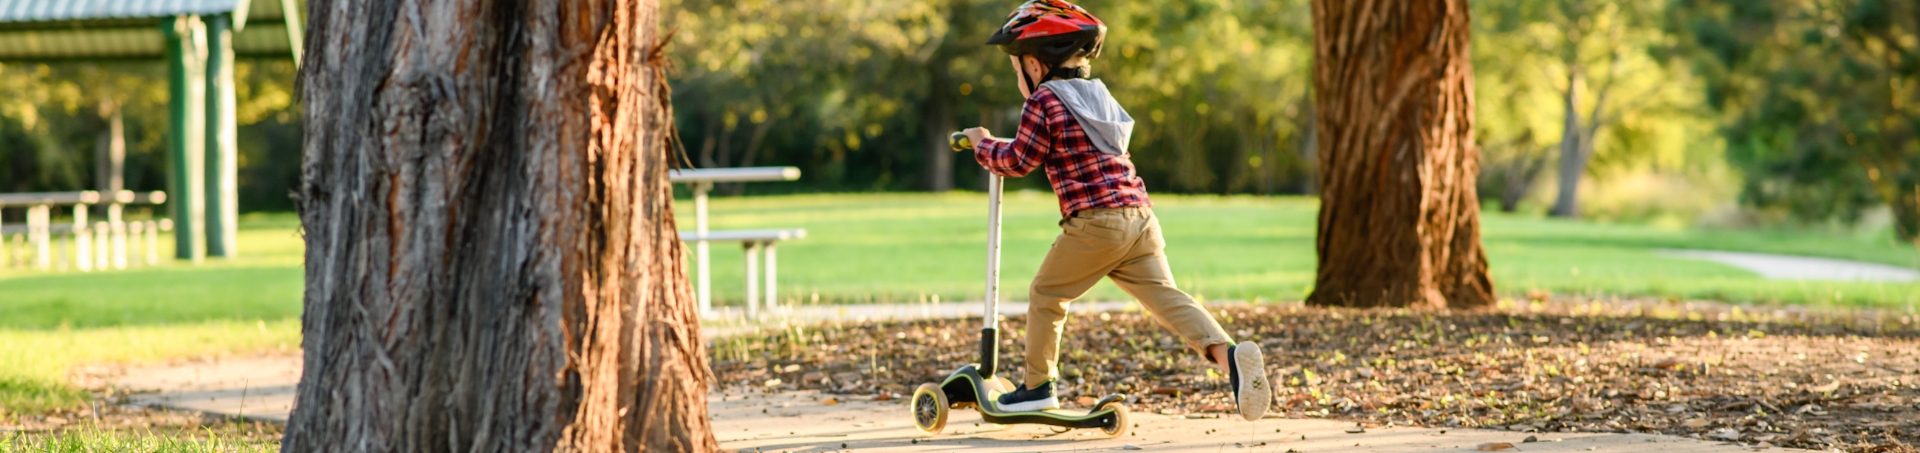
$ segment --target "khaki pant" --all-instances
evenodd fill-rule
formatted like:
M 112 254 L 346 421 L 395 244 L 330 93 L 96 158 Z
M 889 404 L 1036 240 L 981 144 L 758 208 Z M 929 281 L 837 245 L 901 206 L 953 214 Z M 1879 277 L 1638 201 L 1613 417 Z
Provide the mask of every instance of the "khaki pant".
M 1058 343 L 1064 324 L 1067 303 L 1083 295 L 1104 276 L 1138 300 L 1162 326 L 1174 332 L 1189 346 L 1204 356 L 1207 347 L 1216 344 L 1232 344 L 1231 339 L 1212 316 L 1189 295 L 1177 289 L 1163 252 L 1164 244 L 1159 226 L 1149 207 L 1082 210 L 1061 223 L 1063 233 L 1057 238 L 1032 282 L 1028 315 L 1024 382 L 1030 389 L 1057 376 Z

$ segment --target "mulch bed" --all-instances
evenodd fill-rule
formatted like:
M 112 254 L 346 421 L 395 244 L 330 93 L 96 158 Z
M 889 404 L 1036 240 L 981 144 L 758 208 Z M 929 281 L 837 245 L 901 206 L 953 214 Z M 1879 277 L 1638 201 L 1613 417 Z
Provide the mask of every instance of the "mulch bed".
M 1214 306 L 1218 319 L 1237 337 L 1262 343 L 1277 392 L 1273 416 L 1335 418 L 1382 426 L 1466 427 L 1537 432 L 1612 432 L 1659 433 L 1755 445 L 1868 452 L 1909 451 L 1920 442 L 1920 315 L 1902 312 L 1816 310 L 1797 307 L 1743 307 L 1716 303 L 1649 300 L 1553 300 L 1504 302 L 1496 309 L 1469 311 L 1318 309 L 1295 304 Z M 924 382 L 936 382 L 960 364 L 975 362 L 978 319 L 808 325 L 715 340 L 710 346 L 721 385 L 771 390 L 808 389 L 883 399 L 897 398 Z M 1062 403 L 1072 408 L 1114 391 L 1136 396 L 1133 410 L 1197 416 L 1229 410 L 1226 382 L 1142 311 L 1123 311 L 1069 318 L 1062 358 Z M 1002 322 L 1002 375 L 1018 380 L 1024 326 L 1018 317 Z

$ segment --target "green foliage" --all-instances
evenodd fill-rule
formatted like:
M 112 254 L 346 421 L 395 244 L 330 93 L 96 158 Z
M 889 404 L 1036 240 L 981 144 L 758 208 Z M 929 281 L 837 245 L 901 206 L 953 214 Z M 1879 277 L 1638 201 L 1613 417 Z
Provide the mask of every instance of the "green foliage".
M 168 97 L 165 74 L 160 62 L 116 62 L 112 63 L 0 63 L 0 193 L 13 192 L 90 190 L 98 187 L 94 167 L 96 139 L 106 125 L 101 103 L 105 102 L 123 112 L 126 147 L 125 184 L 129 190 L 167 190 L 167 163 Z M 301 141 L 299 122 L 301 115 L 293 94 L 294 68 L 290 62 L 273 60 L 242 60 L 235 64 L 241 201 L 242 210 L 291 210 L 288 194 L 297 181 Z
M 978 124 L 1009 136 L 1017 124 L 1020 99 L 1006 55 L 983 43 L 1015 4 L 1002 1 L 968 0 L 905 2 L 870 0 L 775 1 L 771 0 L 683 0 L 666 5 L 673 13 L 667 23 L 678 30 L 672 50 L 677 120 L 690 157 L 701 166 L 796 165 L 808 175 L 796 187 L 842 190 L 908 189 L 924 178 L 928 149 L 942 149 L 947 131 Z M 1109 42 L 1093 70 L 1137 120 L 1133 151 L 1143 176 L 1156 188 L 1201 192 L 1277 192 L 1298 190 L 1310 167 L 1299 155 L 1309 83 L 1310 33 L 1306 1 L 1253 2 L 1190 0 L 1170 2 L 1094 1 L 1082 3 L 1110 25 Z M 953 169 L 956 181 L 976 181 L 982 172 L 962 154 Z M 1015 187 L 1046 187 L 1040 177 L 1014 182 Z
M 1582 193 L 1606 196 L 1639 196 L 1634 193 L 1605 193 L 1619 181 L 1689 179 L 1696 185 L 1712 185 L 1723 172 L 1722 148 L 1713 133 L 1714 117 L 1698 94 L 1704 82 L 1692 74 L 1691 68 L 1672 59 L 1674 37 L 1661 27 L 1660 19 L 1669 6 L 1669 0 L 1486 0 L 1473 2 L 1477 137 L 1483 146 L 1482 196 L 1499 196 L 1508 208 L 1531 195 L 1533 178 L 1561 161 L 1569 114 L 1591 142 L 1590 163 L 1580 175 L 1595 182 Z M 1622 215 L 1605 204 L 1592 205 L 1583 200 L 1581 216 L 1604 218 Z M 1568 90 L 1574 90 L 1575 105 L 1567 106 Z M 1691 216 L 1702 208 L 1685 208 Z
M 1747 173 L 1741 199 L 1749 204 L 1808 222 L 1836 219 L 1851 222 L 1865 210 L 1882 204 L 1892 204 L 1900 236 L 1911 239 L 1920 233 L 1920 135 L 1920 38 L 1920 7 L 1908 1 L 1866 0 L 1813 1 L 1805 0 L 1689 1 L 1677 7 L 1670 26 L 1690 39 L 1693 63 L 1711 80 L 1706 97 L 1721 113 L 1729 149 L 1726 157 Z

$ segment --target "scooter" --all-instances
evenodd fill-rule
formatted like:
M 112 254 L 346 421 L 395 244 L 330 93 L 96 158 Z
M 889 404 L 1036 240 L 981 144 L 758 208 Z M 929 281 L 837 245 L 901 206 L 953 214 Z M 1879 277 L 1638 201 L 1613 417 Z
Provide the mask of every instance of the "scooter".
M 1128 411 L 1125 394 L 1110 395 L 1095 401 L 1090 411 L 1046 410 L 1017 412 L 998 409 L 996 401 L 999 395 L 1014 389 L 1010 381 L 995 375 L 997 362 L 997 326 L 999 255 L 1003 178 L 997 175 L 990 175 L 989 184 L 987 270 L 985 319 L 979 343 L 980 359 L 979 364 L 962 366 L 938 384 L 926 383 L 917 388 L 910 402 L 910 408 L 917 428 L 930 435 L 939 434 L 945 427 L 950 410 L 976 409 L 986 422 L 1000 424 L 1038 424 L 1064 428 L 1096 428 L 1109 437 L 1125 436 L 1128 430 Z M 964 134 L 955 131 L 950 137 L 950 144 L 955 151 L 970 151 L 974 146 Z

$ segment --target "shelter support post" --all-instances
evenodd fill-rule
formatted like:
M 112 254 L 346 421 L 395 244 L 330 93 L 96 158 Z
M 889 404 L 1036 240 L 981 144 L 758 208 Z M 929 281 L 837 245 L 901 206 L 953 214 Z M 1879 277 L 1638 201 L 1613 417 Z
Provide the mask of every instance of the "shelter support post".
M 206 255 L 229 259 L 237 256 L 237 133 L 232 38 L 233 18 L 227 14 L 208 16 L 206 25 L 205 96 L 206 193 L 205 220 Z
M 174 225 L 176 248 L 175 257 L 197 263 L 203 260 L 206 252 L 204 238 L 206 200 L 205 179 L 206 162 L 205 121 L 205 70 L 206 32 L 199 16 L 183 15 L 164 21 L 161 27 L 165 38 L 169 94 L 170 127 L 168 140 L 171 162 L 169 173 L 172 218 Z

